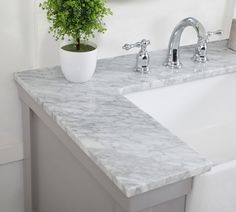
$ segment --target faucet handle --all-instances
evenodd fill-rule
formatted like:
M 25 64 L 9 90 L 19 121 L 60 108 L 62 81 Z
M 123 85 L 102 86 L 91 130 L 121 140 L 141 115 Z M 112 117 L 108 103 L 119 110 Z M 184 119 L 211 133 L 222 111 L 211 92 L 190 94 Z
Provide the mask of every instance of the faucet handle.
M 223 34 L 223 30 L 218 30 L 214 31 L 209 31 L 205 34 L 207 34 L 206 39 L 200 39 L 198 42 L 195 52 L 195 54 L 192 59 L 197 62 L 204 63 L 208 61 L 207 54 L 207 44 L 209 40 L 209 37 L 213 35 L 217 35 L 219 36 Z
M 209 31 L 208 30 L 207 35 L 208 40 L 210 36 L 216 35 L 221 36 L 223 34 L 223 30 L 218 30 L 214 31 Z
M 141 47 L 142 50 L 146 50 L 147 46 L 150 45 L 150 41 L 145 39 L 143 39 L 139 42 L 137 42 L 133 44 L 125 44 L 122 48 L 126 50 L 129 50 L 135 47 L 139 47 L 137 48 Z
M 140 45 L 142 50 L 146 50 L 147 46 L 151 44 L 150 40 L 143 39 L 142 38 L 141 43 Z
M 133 44 L 125 44 L 122 48 L 126 50 L 129 50 L 135 47 L 141 48 L 141 49 L 137 55 L 136 66 L 135 71 L 140 72 L 143 74 L 149 73 L 150 69 L 149 68 L 149 62 L 150 58 L 149 54 L 147 50 L 147 46 L 150 45 L 150 41 L 145 39 L 143 39 L 139 42 L 137 42 Z

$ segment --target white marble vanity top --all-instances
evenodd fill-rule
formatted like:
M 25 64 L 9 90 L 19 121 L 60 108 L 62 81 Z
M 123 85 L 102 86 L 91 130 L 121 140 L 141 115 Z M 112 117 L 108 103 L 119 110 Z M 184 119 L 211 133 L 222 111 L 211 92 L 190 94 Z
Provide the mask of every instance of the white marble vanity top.
M 236 53 L 226 48 L 226 41 L 210 43 L 208 53 L 210 61 L 204 66 L 196 66 L 190 59 L 194 51 L 193 45 L 182 48 L 181 56 L 184 68 L 177 74 L 162 66 L 166 54 L 164 50 L 151 52 L 151 74 L 142 77 L 140 73 L 133 72 L 136 55 L 129 55 L 113 58 L 99 60 L 96 72 L 92 80 L 83 84 L 73 84 L 65 80 L 58 66 L 54 67 L 20 72 L 15 74 L 15 80 L 71 138 L 117 186 L 127 197 L 131 197 L 206 172 L 211 168 L 212 163 L 196 152 L 152 118 L 129 101 L 122 95 L 132 92 L 182 83 L 228 73 L 236 71 Z

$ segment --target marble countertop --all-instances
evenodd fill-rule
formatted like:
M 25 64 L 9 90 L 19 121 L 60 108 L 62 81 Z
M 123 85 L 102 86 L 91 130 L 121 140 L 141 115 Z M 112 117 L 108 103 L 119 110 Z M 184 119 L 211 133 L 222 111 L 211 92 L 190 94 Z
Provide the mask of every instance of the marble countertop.
M 92 80 L 83 84 L 70 83 L 64 79 L 59 66 L 15 73 L 15 80 L 71 138 L 117 186 L 127 197 L 131 197 L 206 172 L 211 168 L 212 163 L 196 152 L 152 118 L 129 101 L 122 95 L 132 92 L 161 87 L 233 72 L 236 72 L 236 53 L 226 48 L 226 41 L 209 43 L 209 62 L 205 65 L 196 65 L 190 59 L 194 51 L 193 46 L 182 47 L 181 57 L 184 66 L 181 72 L 176 73 L 162 66 L 166 54 L 166 50 L 151 52 L 151 74 L 143 76 L 133 71 L 135 65 L 136 55 L 129 55 L 99 60 L 96 72 Z

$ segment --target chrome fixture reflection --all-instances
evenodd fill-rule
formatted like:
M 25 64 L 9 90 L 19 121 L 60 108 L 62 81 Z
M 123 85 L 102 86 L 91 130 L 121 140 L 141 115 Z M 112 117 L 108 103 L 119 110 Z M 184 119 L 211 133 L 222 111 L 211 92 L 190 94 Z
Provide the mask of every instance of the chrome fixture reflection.
M 143 73 L 149 73 L 150 69 L 149 66 L 149 62 L 150 58 L 149 54 L 147 50 L 147 46 L 150 45 L 150 41 L 145 39 L 144 39 L 139 42 L 132 44 L 125 44 L 122 48 L 126 50 L 129 50 L 135 47 L 141 48 L 137 56 L 137 61 L 135 71 L 137 71 Z
M 220 30 L 213 32 L 206 32 L 205 28 L 204 27 L 197 19 L 190 17 L 181 21 L 175 28 L 171 35 L 169 43 L 167 59 L 164 63 L 164 65 L 169 67 L 178 69 L 182 67 L 182 65 L 180 61 L 180 55 L 179 51 L 180 41 L 182 33 L 186 27 L 191 26 L 195 29 L 197 33 L 198 39 L 196 46 L 194 55 L 192 59 L 196 62 L 204 63 L 208 61 L 207 54 L 207 45 L 209 38 L 209 36 L 214 35 L 221 35 L 223 32 Z

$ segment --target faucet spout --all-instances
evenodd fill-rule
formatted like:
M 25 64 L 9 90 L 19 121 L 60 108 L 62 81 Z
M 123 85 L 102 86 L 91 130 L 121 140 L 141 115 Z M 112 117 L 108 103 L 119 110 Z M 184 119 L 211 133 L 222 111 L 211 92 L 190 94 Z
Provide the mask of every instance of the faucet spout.
M 190 17 L 183 20 L 177 25 L 172 33 L 169 44 L 167 58 L 164 64 L 164 65 L 169 67 L 171 68 L 175 68 L 179 69 L 182 65 L 180 61 L 179 49 L 181 36 L 185 28 L 190 26 L 194 28 L 197 34 L 198 40 L 197 45 L 195 49 L 195 53 L 194 58 L 193 56 L 194 61 L 203 62 L 203 63 L 207 61 L 207 48 L 208 36 L 206 31 L 204 27 L 197 19 Z

